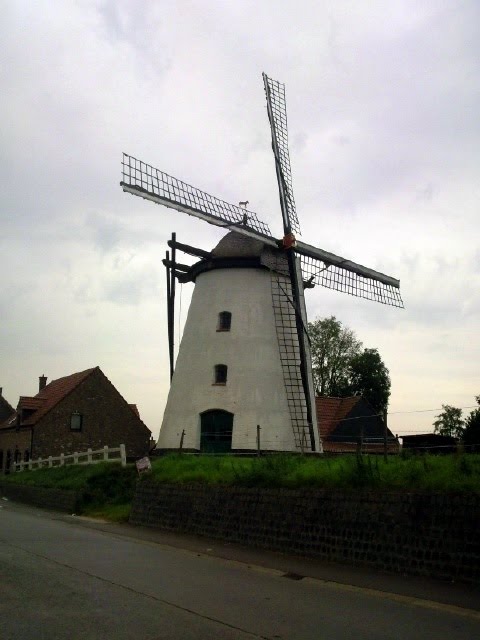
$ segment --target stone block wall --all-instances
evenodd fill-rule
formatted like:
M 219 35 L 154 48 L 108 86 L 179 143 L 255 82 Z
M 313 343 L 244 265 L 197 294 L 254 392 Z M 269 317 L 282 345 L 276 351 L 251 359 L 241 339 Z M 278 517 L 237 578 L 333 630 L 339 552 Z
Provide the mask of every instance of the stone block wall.
M 9 499 L 28 504 L 44 508 L 70 513 L 75 513 L 80 497 L 77 492 L 57 489 L 50 489 L 32 486 L 15 484 L 7 482 L 0 482 L 0 491 L 1 495 Z
M 412 493 L 393 493 L 273 489 L 165 485 L 144 479 L 138 483 L 130 519 L 130 523 L 160 528 L 168 531 L 192 533 L 248 545 L 320 558 L 331 561 L 370 566 L 388 571 L 430 576 L 443 579 L 480 583 L 480 496 Z

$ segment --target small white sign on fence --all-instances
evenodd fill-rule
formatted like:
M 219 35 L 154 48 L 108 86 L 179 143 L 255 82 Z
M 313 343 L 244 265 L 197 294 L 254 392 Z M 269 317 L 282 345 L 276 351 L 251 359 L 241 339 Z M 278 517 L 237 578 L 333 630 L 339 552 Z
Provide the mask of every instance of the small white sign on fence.
M 140 475 L 142 474 L 151 472 L 151 462 L 148 456 L 140 459 L 136 461 L 136 467 L 139 474 Z

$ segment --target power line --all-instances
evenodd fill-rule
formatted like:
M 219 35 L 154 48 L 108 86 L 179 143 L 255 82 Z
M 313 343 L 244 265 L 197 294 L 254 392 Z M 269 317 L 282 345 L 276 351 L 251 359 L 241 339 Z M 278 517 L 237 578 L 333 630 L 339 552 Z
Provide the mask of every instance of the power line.
M 402 411 L 388 412 L 388 415 L 409 414 L 414 413 L 421 413 L 428 412 L 441 411 L 445 409 L 442 407 L 443 408 L 429 409 L 414 410 L 408 411 Z M 458 407 L 454 407 L 462 410 L 469 409 L 477 408 L 480 406 L 478 405 L 474 405 L 472 406 Z

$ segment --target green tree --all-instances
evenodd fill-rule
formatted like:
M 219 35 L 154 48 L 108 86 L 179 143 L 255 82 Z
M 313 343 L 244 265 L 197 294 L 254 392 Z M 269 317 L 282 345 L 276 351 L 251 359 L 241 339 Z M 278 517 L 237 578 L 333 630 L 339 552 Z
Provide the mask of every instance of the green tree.
M 349 380 L 346 390 L 350 391 L 349 395 L 362 395 L 378 413 L 383 414 L 387 410 L 390 393 L 391 383 L 388 369 L 382 360 L 377 349 L 372 348 L 370 349 L 365 349 L 360 353 L 355 355 L 350 362 L 348 374 Z
M 465 428 L 463 432 L 463 443 L 468 446 L 467 451 L 480 451 L 480 395 L 475 397 L 476 401 L 479 406 L 470 413 L 465 422 Z
M 447 405 L 442 405 L 443 411 L 437 416 L 433 424 L 434 426 L 434 433 L 441 435 L 450 436 L 457 438 L 462 437 L 463 433 L 464 421 L 462 418 L 462 409 Z
M 308 324 L 308 328 L 311 344 L 312 364 L 314 383 L 317 395 L 326 396 L 338 396 L 343 395 L 349 380 L 349 366 L 352 358 L 360 353 L 362 345 L 355 335 L 353 331 L 343 326 L 341 322 L 332 316 L 324 319 L 319 318 Z

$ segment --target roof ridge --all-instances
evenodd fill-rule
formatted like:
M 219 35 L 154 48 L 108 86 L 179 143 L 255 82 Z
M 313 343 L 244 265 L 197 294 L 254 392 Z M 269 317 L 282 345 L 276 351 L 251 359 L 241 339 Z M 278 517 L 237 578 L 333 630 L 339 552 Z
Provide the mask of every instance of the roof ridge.
M 53 380 L 37 393 L 34 399 L 39 400 L 43 400 L 43 406 L 38 408 L 23 424 L 28 425 L 35 424 L 39 419 L 44 417 L 48 413 L 71 393 L 96 370 L 101 368 L 97 367 L 78 372 Z M 62 383 L 67 383 L 65 389 L 62 389 Z

